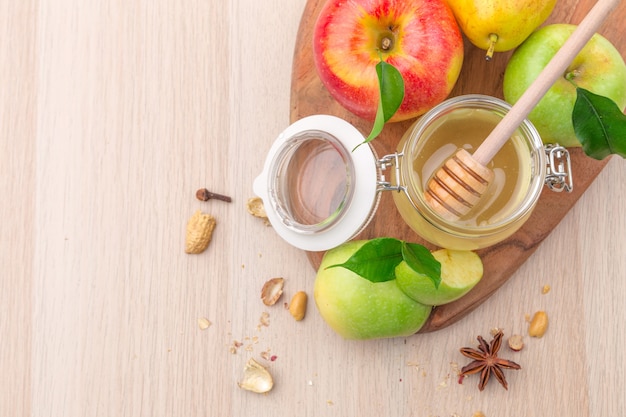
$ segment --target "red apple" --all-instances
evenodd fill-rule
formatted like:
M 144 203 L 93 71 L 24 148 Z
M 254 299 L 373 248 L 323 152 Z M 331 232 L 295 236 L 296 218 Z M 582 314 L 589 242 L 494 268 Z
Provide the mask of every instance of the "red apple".
M 405 85 L 405 94 L 403 103 L 390 121 L 401 121 L 421 115 L 447 98 L 458 78 L 463 60 L 463 44 L 461 32 L 450 9 L 445 0 L 327 0 L 316 22 L 313 39 L 314 58 L 317 71 L 323 83 L 333 97 L 349 111 L 367 120 L 374 120 L 379 101 L 379 87 L 375 67 L 382 59 L 397 68 L 403 77 Z

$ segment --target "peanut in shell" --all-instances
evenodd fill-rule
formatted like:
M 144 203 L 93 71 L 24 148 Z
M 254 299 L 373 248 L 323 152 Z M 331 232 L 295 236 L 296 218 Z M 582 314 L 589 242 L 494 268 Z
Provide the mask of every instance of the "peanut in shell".
M 204 213 L 200 210 L 197 210 L 189 220 L 187 224 L 185 246 L 185 252 L 189 254 L 198 254 L 204 252 L 207 248 L 211 240 L 214 229 L 216 225 L 216 221 L 214 217 L 209 214 Z

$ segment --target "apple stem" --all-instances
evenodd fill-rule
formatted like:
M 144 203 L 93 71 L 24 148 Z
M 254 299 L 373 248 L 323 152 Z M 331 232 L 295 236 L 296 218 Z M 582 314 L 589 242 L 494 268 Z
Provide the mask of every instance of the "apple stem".
M 388 37 L 384 37 L 381 41 L 381 49 L 384 51 L 386 51 L 390 49 L 392 45 L 392 40 Z
M 565 77 L 568 81 L 572 82 L 572 84 L 576 85 L 573 80 L 580 76 L 580 71 L 578 70 L 574 70 L 567 73 L 566 73 Z
M 490 33 L 489 38 L 490 42 L 489 47 L 485 56 L 485 60 L 490 61 L 492 58 L 494 53 L 495 45 L 498 40 L 498 35 L 494 33 Z

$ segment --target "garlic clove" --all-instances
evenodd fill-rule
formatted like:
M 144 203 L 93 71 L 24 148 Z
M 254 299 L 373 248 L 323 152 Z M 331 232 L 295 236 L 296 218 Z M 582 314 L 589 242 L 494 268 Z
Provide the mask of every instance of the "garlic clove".
M 238 382 L 238 386 L 243 389 L 257 393 L 268 393 L 273 387 L 273 378 L 266 368 L 261 365 L 252 358 L 250 358 L 246 364 L 244 371 L 244 376 L 242 381 Z

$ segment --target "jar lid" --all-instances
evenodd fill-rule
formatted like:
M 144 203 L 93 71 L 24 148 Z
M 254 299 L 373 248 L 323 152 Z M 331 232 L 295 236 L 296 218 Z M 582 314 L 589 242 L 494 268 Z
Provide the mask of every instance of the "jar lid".
M 309 251 L 321 251 L 333 248 L 349 240 L 367 225 L 378 201 L 377 182 L 377 162 L 372 148 L 367 144 L 360 145 L 365 139 L 357 129 L 345 120 L 329 115 L 314 115 L 298 120 L 282 132 L 274 142 L 267 156 L 262 173 L 254 180 L 253 190 L 263 201 L 269 221 L 280 236 L 293 246 Z

